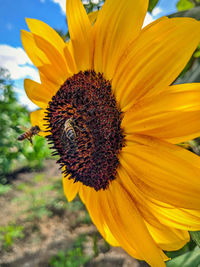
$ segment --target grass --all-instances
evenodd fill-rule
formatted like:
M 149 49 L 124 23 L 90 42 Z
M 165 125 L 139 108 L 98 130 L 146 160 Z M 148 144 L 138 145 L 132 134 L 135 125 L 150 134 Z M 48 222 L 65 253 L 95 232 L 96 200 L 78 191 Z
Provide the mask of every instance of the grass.
M 11 186 L 9 185 L 4 185 L 0 184 L 0 196 L 3 195 L 7 194 L 11 189 Z
M 91 259 L 91 256 L 87 256 L 84 254 L 83 247 L 84 243 L 86 240 L 86 236 L 84 235 L 80 235 L 76 240 L 74 243 L 72 248 L 66 252 L 62 251 L 59 251 L 57 255 L 51 258 L 49 265 L 51 267 L 77 267 L 82 266 L 86 263 Z
M 9 250 L 17 239 L 21 239 L 24 238 L 24 227 L 19 225 L 11 224 L 10 224 L 6 226 L 1 226 L 0 229 L 0 241 L 1 245 L 4 250 Z
M 39 222 L 41 223 L 43 218 L 48 221 L 48 217 L 59 216 L 72 216 L 70 223 L 71 230 L 83 224 L 91 224 L 91 219 L 84 205 L 77 196 L 73 202 L 67 202 L 66 198 L 63 191 L 62 179 L 55 177 L 46 177 L 45 173 L 39 173 L 29 179 L 23 180 L 21 183 L 17 182 L 12 185 L 0 187 L 0 195 L 3 195 L 10 191 L 11 204 L 15 210 L 14 216 L 12 216 L 12 220 L 9 225 L 0 227 L 0 247 L 6 251 L 11 249 L 15 242 L 23 238 L 25 232 L 33 233 L 33 229 L 37 229 L 37 234 L 33 236 L 36 243 L 40 242 L 40 236 L 42 232 L 40 232 Z M 81 235 L 74 243 L 72 249 L 66 252 L 60 251 L 57 256 L 51 259 L 51 266 L 72 267 L 81 266 L 92 258 L 85 255 L 84 256 L 83 247 L 86 237 Z M 94 255 L 98 255 L 97 237 L 93 239 L 94 246 Z M 17 210 L 15 208 L 17 203 Z M 13 221 L 18 223 L 13 223 Z

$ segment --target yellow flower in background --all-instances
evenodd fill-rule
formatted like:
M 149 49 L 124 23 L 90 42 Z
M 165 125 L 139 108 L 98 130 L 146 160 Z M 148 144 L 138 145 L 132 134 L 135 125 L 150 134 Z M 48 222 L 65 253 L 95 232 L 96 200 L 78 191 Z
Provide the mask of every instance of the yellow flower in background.
M 41 83 L 25 79 L 25 89 L 28 96 L 40 109 L 31 114 L 32 126 L 39 125 L 42 135 L 46 136 L 60 158 L 58 162 L 63 169 L 63 181 L 64 191 L 68 200 L 73 200 L 78 192 L 85 204 L 93 221 L 104 238 L 113 246 L 120 246 L 132 256 L 146 261 L 152 266 L 165 266 L 166 257 L 162 250 L 177 250 L 189 241 L 188 231 L 200 230 L 200 157 L 174 144 L 200 136 L 200 84 L 171 85 L 186 64 L 200 41 L 200 23 L 191 18 L 162 18 L 141 29 L 148 5 L 148 0 L 107 0 L 99 12 L 95 23 L 91 22 L 80 0 L 67 0 L 66 5 L 68 26 L 70 35 L 70 43 L 65 43 L 59 35 L 45 23 L 34 19 L 26 19 L 31 32 L 22 31 L 22 43 L 28 55 L 39 71 Z

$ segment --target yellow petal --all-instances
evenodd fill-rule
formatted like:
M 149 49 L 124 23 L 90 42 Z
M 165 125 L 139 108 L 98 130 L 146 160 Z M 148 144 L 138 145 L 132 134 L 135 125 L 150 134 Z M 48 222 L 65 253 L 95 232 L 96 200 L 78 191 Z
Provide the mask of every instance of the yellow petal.
M 55 94 L 60 87 L 61 86 L 51 81 L 41 72 L 39 72 L 41 83 L 43 87 L 48 88 L 48 91 L 50 91 L 52 96 Z
M 89 19 L 85 9 L 81 1 L 82 0 L 67 0 L 66 3 L 66 8 L 68 27 L 73 48 L 74 55 L 75 59 L 78 69 L 78 71 L 83 70 L 91 69 L 92 67 L 92 63 L 93 49 L 91 31 L 92 33 L 92 26 Z
M 114 89 L 117 100 L 123 111 L 127 110 L 131 107 L 141 98 L 147 95 L 149 96 L 156 95 L 173 82 L 184 67 L 200 41 L 200 23 L 194 19 L 188 18 L 177 18 L 169 19 L 165 18 L 156 23 L 154 23 L 146 29 L 144 28 L 139 37 L 127 50 L 127 53 L 121 61 L 113 79 L 112 85 Z
M 130 241 L 127 241 L 123 234 L 126 230 L 123 225 L 122 225 L 120 220 L 118 220 L 118 216 L 115 216 L 116 212 L 109 207 L 108 204 L 109 201 L 106 196 L 110 194 L 110 192 L 106 192 L 109 190 L 105 190 L 107 191 L 96 192 L 92 194 L 93 198 L 93 202 L 96 197 L 96 202 L 97 206 L 95 208 L 91 208 L 90 203 L 85 198 L 85 204 L 88 209 L 90 215 L 101 234 L 104 236 L 104 227 L 102 231 L 102 226 L 105 225 L 108 227 L 112 235 L 116 239 L 118 244 L 123 247 L 123 244 L 126 244 L 126 248 L 125 250 L 131 255 L 136 258 L 140 258 L 140 256 L 136 251 L 134 247 L 129 244 Z M 96 211 L 98 212 L 98 216 L 93 216 L 97 213 L 94 212 Z M 109 243 L 110 241 L 111 240 L 106 239 Z M 128 246 L 128 251 L 127 249 Z
M 43 51 L 37 46 L 33 36 L 32 34 L 23 30 L 21 32 L 21 37 L 23 46 L 27 54 L 33 63 L 43 75 L 47 77 L 49 80 L 58 85 L 60 85 L 65 81 L 61 76 L 60 78 L 59 73 L 56 72 L 54 66 L 50 61 Z
M 45 114 L 46 110 L 44 109 L 39 109 L 41 110 L 37 110 L 30 113 L 30 118 L 32 126 L 36 126 L 36 125 L 40 127 L 41 132 L 39 132 L 39 135 L 44 136 L 44 137 L 50 134 L 48 133 L 50 132 L 46 132 L 47 129 L 46 124 L 47 122 L 43 119 L 45 118 Z
M 173 207 L 172 205 L 166 204 L 162 202 L 157 200 L 150 199 L 146 201 L 147 208 L 149 208 L 154 215 L 155 213 L 155 215 L 161 223 L 169 227 L 171 227 L 183 230 L 190 231 L 198 231 L 200 228 L 200 211 L 198 210 L 185 209 Z
M 66 177 L 63 176 L 62 182 L 63 180 L 63 186 L 64 192 L 66 197 L 69 202 L 73 200 L 76 196 L 79 190 L 80 184 L 80 182 L 76 182 L 75 184 L 73 179 L 69 179 L 70 175 L 69 175 Z
M 194 154 L 180 147 L 152 137 L 138 135 L 128 136 L 130 141 L 127 141 L 127 146 L 123 148 L 123 150 L 121 154 L 123 159 L 123 165 L 128 171 L 135 183 L 141 191 L 151 198 L 167 203 L 177 207 L 200 210 L 200 181 L 199 177 L 200 169 L 200 158 Z
M 56 82 L 57 80 L 59 84 L 63 84 L 70 75 L 71 77 L 71 73 L 70 73 L 67 65 L 65 60 L 58 50 L 50 43 L 43 38 L 37 35 L 33 34 L 34 40 L 39 49 L 41 49 L 44 53 L 48 59 L 54 72 L 56 77 L 57 77 Z
M 68 44 L 65 43 L 58 33 L 47 24 L 39 20 L 35 19 L 26 19 L 27 23 L 29 28 L 32 33 L 41 37 L 44 39 L 58 50 L 59 54 L 62 56 L 63 60 L 66 60 L 67 65 L 69 68 L 69 72 L 75 73 L 74 66 L 73 64 L 72 66 L 72 61 L 74 65 L 71 53 L 69 50 Z
M 63 57 L 64 59 L 64 52 L 65 44 L 63 40 L 57 32 L 48 25 L 45 23 L 39 20 L 35 19 L 26 19 L 27 24 L 29 28 L 32 33 L 41 37 L 51 44 L 51 45 L 55 47 Z
M 79 193 L 82 201 L 85 203 L 91 218 L 94 223 L 103 237 L 107 242 L 113 246 L 119 246 L 119 244 L 115 238 L 114 237 L 104 219 L 100 211 L 101 210 L 100 205 L 101 200 L 100 198 L 100 194 L 93 189 L 85 186 L 83 185 L 81 189 L 82 189 Z
M 31 60 L 36 67 L 37 67 L 41 66 L 45 64 L 49 64 L 49 61 L 47 57 L 44 53 L 44 52 L 40 50 L 37 46 L 35 42 L 32 34 L 31 33 L 24 30 L 21 30 L 21 38 L 24 49 Z
M 200 84 L 196 83 L 197 84 L 187 84 L 171 86 L 158 95 L 154 97 L 145 98 L 134 105 L 134 107 L 125 113 L 122 123 L 122 127 L 127 135 L 128 134 L 138 133 L 157 137 L 174 143 L 178 143 L 190 140 L 196 137 L 200 136 L 200 125 L 199 121 L 200 113 Z
M 50 91 L 46 88 L 40 84 L 34 81 L 29 79 L 25 79 L 24 82 L 24 87 L 27 95 L 31 101 L 41 108 L 46 108 L 46 107 L 52 96 L 51 91 Z
M 129 196 L 126 192 L 115 180 L 110 184 L 109 189 L 104 190 L 96 192 L 94 190 L 90 191 L 90 197 L 88 197 L 88 190 L 85 194 L 84 201 L 92 218 L 97 227 L 102 234 L 102 227 L 104 224 L 111 234 L 120 246 L 127 251 L 130 255 L 139 259 L 143 259 L 147 261 L 153 266 L 165 266 L 163 260 L 168 259 L 156 245 L 149 234 L 147 229 L 137 209 L 133 200 Z M 107 236 L 107 241 L 110 242 L 109 238 Z M 106 233 L 106 230 L 104 226 L 104 233 Z M 145 245 L 143 241 L 143 240 L 145 240 Z M 102 235 L 105 237 L 105 234 Z
M 156 217 L 152 211 L 148 207 L 146 202 L 147 202 L 146 196 L 141 192 L 134 182 L 132 178 L 128 173 L 126 169 L 123 167 L 124 161 L 123 157 L 120 156 L 119 158 L 120 164 L 117 169 L 117 178 L 118 180 L 129 193 L 136 204 L 138 210 L 146 222 L 147 222 L 151 225 L 155 226 L 155 227 L 159 228 L 161 227 L 161 223 L 160 222 Z
M 72 43 L 70 40 L 68 44 L 67 42 L 66 45 L 64 49 L 64 52 L 66 60 L 68 64 L 69 68 L 71 72 L 72 73 L 74 74 L 78 72 L 77 67 L 74 56 L 73 52 L 73 48 Z
M 151 235 L 154 240 L 159 246 L 161 248 L 164 250 L 168 251 L 172 251 L 177 250 L 183 247 L 190 239 L 189 233 L 187 231 L 183 231 L 166 227 L 163 226 L 161 229 L 156 228 L 151 225 L 147 223 L 146 224 L 148 229 Z
M 129 254 L 129 247 L 130 246 L 134 246 L 141 259 L 143 259 L 152 266 L 165 266 L 163 260 L 166 259 L 164 254 L 157 246 L 154 242 L 148 231 L 140 214 L 137 209 L 134 201 L 131 197 L 122 186 L 118 183 L 114 181 L 110 187 L 109 187 L 111 192 L 109 195 L 107 194 L 108 199 L 108 203 L 110 207 L 110 213 L 114 212 L 115 216 L 116 216 L 115 220 L 122 224 L 123 231 L 120 229 L 123 234 L 125 239 L 128 241 L 129 246 L 126 246 L 122 246 Z M 144 241 L 145 239 L 145 245 Z
M 153 227 L 157 229 L 164 229 L 165 232 L 165 226 L 173 229 L 174 228 L 180 229 L 186 231 L 194 231 L 200 229 L 200 210 L 191 210 L 186 209 L 178 208 L 174 206 L 151 198 L 143 192 L 137 185 L 135 176 L 131 176 L 131 171 L 121 155 L 119 159 L 121 163 L 117 170 L 118 174 L 118 178 L 120 182 L 124 186 L 131 196 L 135 201 L 138 209 L 140 213 L 146 222 Z M 128 171 L 130 174 L 129 176 Z
M 125 5 L 122 0 L 107 0 L 99 12 L 97 20 L 94 26 L 95 36 L 95 46 L 94 63 L 94 67 L 97 72 L 103 72 L 107 79 L 112 79 L 115 70 L 119 63 L 120 58 L 127 47 L 137 37 L 140 32 L 147 9 L 148 5 L 148 1 L 144 0 L 127 0 Z

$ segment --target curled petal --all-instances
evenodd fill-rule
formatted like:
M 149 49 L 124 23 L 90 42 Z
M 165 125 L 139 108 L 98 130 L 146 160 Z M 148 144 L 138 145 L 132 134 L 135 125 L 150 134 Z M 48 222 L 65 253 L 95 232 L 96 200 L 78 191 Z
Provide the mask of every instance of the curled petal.
M 200 192 L 200 181 L 199 177 L 200 165 L 200 158 L 194 154 L 180 147 L 152 137 L 139 135 L 128 136 L 130 141 L 127 141 L 127 146 L 123 148 L 122 154 L 123 164 L 133 178 L 134 182 L 142 192 L 153 199 L 159 200 L 165 203 L 167 203 L 180 208 L 193 209 L 200 210 L 200 200 L 199 196 Z
M 69 31 L 73 49 L 74 55 L 78 70 L 84 70 L 91 69 L 92 65 L 93 48 L 92 35 L 92 26 L 89 19 L 85 9 L 81 1 L 82 0 L 67 0 L 66 3 L 67 20 L 68 24 Z
M 132 107 L 138 100 L 145 96 L 151 96 L 159 93 L 173 82 L 189 60 L 193 52 L 197 46 L 200 40 L 200 23 L 194 19 L 188 18 L 174 18 L 172 19 L 164 18 L 148 27 L 143 29 L 139 37 L 129 47 L 121 60 L 113 79 L 113 89 L 114 87 L 116 97 L 123 111 L 125 111 Z
M 125 5 L 122 0 L 107 0 L 99 12 L 97 20 L 94 27 L 95 35 L 94 67 L 96 71 L 103 72 L 108 79 L 112 79 L 116 68 L 120 62 L 119 62 L 123 52 L 126 50 L 128 45 L 136 39 L 140 32 L 147 9 L 148 1 L 144 0 L 127 0 Z
M 186 84 L 167 87 L 163 92 L 156 96 L 145 98 L 135 104 L 132 109 L 131 109 L 125 113 L 122 123 L 122 127 L 126 134 L 138 133 L 158 137 L 156 138 L 164 139 L 173 143 L 178 143 L 190 140 L 199 136 L 200 134 L 200 125 L 199 121 L 200 113 L 200 84 L 194 84 Z

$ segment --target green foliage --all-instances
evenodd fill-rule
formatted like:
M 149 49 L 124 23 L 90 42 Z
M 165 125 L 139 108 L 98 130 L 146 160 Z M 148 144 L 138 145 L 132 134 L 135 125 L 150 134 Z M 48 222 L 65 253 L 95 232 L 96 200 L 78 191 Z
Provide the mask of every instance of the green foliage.
M 96 234 L 94 234 L 93 237 L 93 249 L 94 255 L 96 258 L 99 254 L 99 250 L 97 240 L 98 242 L 98 238 Z
M 200 0 L 179 0 L 177 3 L 177 7 L 178 11 L 182 11 L 191 9 L 195 7 L 200 6 Z
M 155 8 L 159 1 L 160 0 L 150 0 L 149 3 L 148 11 L 151 12 L 152 12 L 154 8 Z
M 22 197 L 18 198 L 15 198 L 13 201 L 21 204 L 26 203 L 24 205 L 24 209 L 22 213 L 26 216 L 26 220 L 33 221 L 41 219 L 44 216 L 51 216 L 52 212 L 49 208 L 51 202 L 56 200 L 55 199 L 51 199 L 53 198 L 46 193 L 50 192 L 52 190 L 52 186 L 51 185 L 47 185 L 41 186 L 37 189 L 30 185 L 22 184 L 22 186 L 18 186 L 18 189 L 23 191 L 25 193 Z
M 198 246 L 200 247 L 200 231 L 192 231 L 194 232 L 190 232 L 191 237 Z
M 22 151 L 27 163 L 29 167 L 33 168 L 37 168 L 39 169 L 43 167 L 44 161 L 45 158 L 49 158 L 51 155 L 50 149 L 48 148 L 46 139 L 40 136 L 35 136 L 33 142 L 33 146 L 30 144 L 28 140 L 24 141 L 23 145 L 23 149 Z
M 191 241 L 188 243 L 182 248 L 176 251 L 174 251 L 166 252 L 166 254 L 169 258 L 173 258 L 172 259 L 177 257 L 190 251 L 195 250 L 193 249 L 197 246 L 196 245 L 193 241 Z
M 15 240 L 20 239 L 22 239 L 24 236 L 24 232 L 23 234 L 24 228 L 23 226 L 18 226 L 14 224 L 11 224 L 7 226 L 1 226 L 0 229 L 0 242 L 3 249 L 7 250 L 11 248 Z
M 0 184 L 0 195 L 3 195 L 7 193 L 11 190 L 11 186 L 9 185 L 4 185 Z
M 188 0 L 179 0 L 177 3 L 177 7 L 178 11 L 181 11 L 190 9 L 194 7 L 195 5 L 192 1 Z
M 192 56 L 182 71 L 179 76 L 179 78 L 184 76 L 192 67 L 194 62 L 194 57 Z
M 88 212 L 86 210 L 84 217 L 83 217 L 81 222 L 84 224 L 91 224 L 92 222 L 91 218 Z
M 9 79 L 8 75 L 5 70 L 0 68 L 0 183 L 6 183 L 6 176 L 13 170 L 23 166 L 28 166 L 32 168 L 38 168 L 42 167 L 44 158 L 49 157 L 50 151 L 46 144 L 46 140 L 42 137 L 36 136 L 33 141 L 34 145 L 32 146 L 29 141 L 26 140 L 22 142 L 17 141 L 18 136 L 24 132 L 20 128 L 20 126 L 27 128 L 30 128 L 29 115 L 28 110 L 24 107 L 23 107 L 18 103 L 14 93 L 12 83 Z
M 167 267 L 199 267 L 200 263 L 200 249 L 198 248 L 197 248 L 193 250 L 172 259 L 171 261 L 167 262 Z
M 85 8 L 87 12 L 88 13 L 92 12 L 96 10 L 99 10 L 101 6 L 104 2 L 104 0 L 99 0 L 94 2 L 96 3 L 92 3 L 95 1 L 89 0 L 86 2 L 88 3 L 84 3 Z
M 92 257 L 85 256 L 83 250 L 83 245 L 86 240 L 85 237 L 86 236 L 80 235 L 74 243 L 73 248 L 67 251 L 68 252 L 61 251 L 55 256 L 51 258 L 50 263 L 49 263 L 51 267 L 77 267 L 82 266 L 82 265 L 87 263 L 91 258 Z
M 200 45 L 199 45 L 194 53 L 193 57 L 194 55 L 194 58 L 199 58 L 200 56 Z
M 80 219 L 77 215 L 77 223 L 92 223 L 88 213 L 79 198 L 77 198 L 72 202 L 67 202 L 63 190 L 62 183 L 62 179 L 52 182 L 53 178 L 48 178 L 50 184 L 40 185 L 38 189 L 37 183 L 42 182 L 45 178 L 43 174 L 37 174 L 32 180 L 30 184 L 21 183 L 16 186 L 16 189 L 21 191 L 25 194 L 12 200 L 12 201 L 17 203 L 24 208 L 21 212 L 25 217 L 26 220 L 30 221 L 34 221 L 42 219 L 44 215 L 45 216 L 62 215 L 66 209 L 70 211 L 75 212 L 82 210 L 86 211 Z M 36 184 L 36 186 L 33 185 Z

